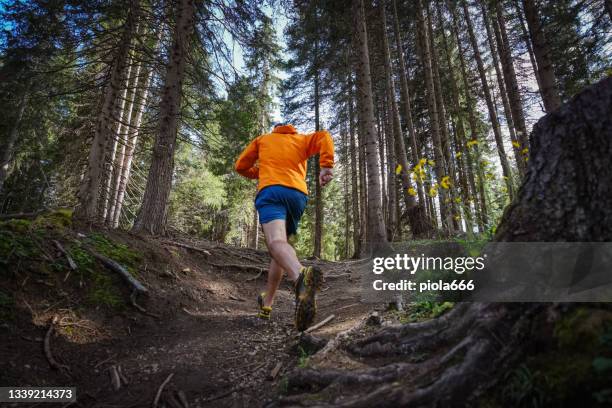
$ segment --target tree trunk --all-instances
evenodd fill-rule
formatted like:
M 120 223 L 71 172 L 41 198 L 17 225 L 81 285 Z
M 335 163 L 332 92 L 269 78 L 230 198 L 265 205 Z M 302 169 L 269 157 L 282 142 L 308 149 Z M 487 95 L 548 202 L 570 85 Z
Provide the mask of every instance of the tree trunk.
M 396 238 L 397 232 L 401 227 L 399 224 L 399 218 L 397 217 L 396 208 L 398 199 L 397 196 L 397 192 L 395 168 L 395 163 L 397 163 L 396 151 L 396 147 L 394 143 L 393 127 L 390 122 L 392 120 L 388 111 L 384 117 L 385 129 L 383 142 L 385 143 L 387 152 L 386 156 L 388 163 L 386 171 L 387 175 L 386 179 L 387 183 L 386 194 L 383 195 L 387 198 L 386 208 L 387 220 L 387 239 L 391 242 Z M 388 106 L 388 101 L 386 105 Z
M 98 209 L 98 221 L 101 225 L 105 223 L 109 205 L 112 195 L 111 189 L 113 178 L 113 174 L 116 170 L 114 165 L 117 158 L 117 151 L 120 146 L 119 140 L 121 137 L 122 127 L 122 123 L 126 123 L 129 119 L 128 109 L 129 111 L 129 89 L 134 78 L 134 73 L 133 57 L 128 57 L 128 63 L 127 63 L 124 86 L 117 102 L 119 106 L 113 133 L 111 138 L 107 141 L 104 149 L 105 153 L 104 164 L 105 169 L 102 175 L 101 188 Z
M 123 32 L 114 60 L 111 66 L 110 80 L 103 97 L 102 106 L 96 121 L 96 125 L 88 160 L 87 170 L 81 182 L 78 194 L 79 204 L 75 210 L 74 219 L 88 223 L 93 223 L 97 221 L 101 182 L 103 178 L 105 151 L 105 147 L 115 136 L 115 121 L 119 114 L 120 107 L 117 102 L 128 60 L 131 41 L 134 33 L 139 5 L 139 1 L 133 1 L 128 13 Z
M 476 161 L 476 169 L 478 176 L 478 195 L 474 195 L 474 204 L 478 217 L 478 223 L 480 232 L 484 231 L 488 223 L 488 209 L 484 185 L 484 174 L 482 168 L 479 164 L 480 158 L 480 147 L 478 146 L 479 138 L 479 132 L 474 111 L 475 109 L 475 102 L 472 93 L 467 70 L 464 51 L 459 33 L 458 19 L 456 11 L 454 7 L 449 7 L 452 16 L 453 30 L 458 46 L 459 59 L 463 85 L 465 92 L 465 97 L 467 106 L 468 122 L 470 128 L 471 140 L 477 142 L 474 149 L 476 155 L 472 156 L 471 148 L 465 147 L 465 151 L 468 167 L 473 167 L 473 162 Z
M 377 142 L 376 137 L 369 54 L 368 40 L 362 0 L 352 0 L 353 38 L 356 57 L 357 89 L 358 93 L 357 97 L 363 133 L 363 139 L 366 143 L 365 148 L 367 171 L 368 175 L 367 182 L 367 231 L 366 248 L 368 254 L 376 253 L 380 250 L 387 250 L 389 246 L 387 241 L 383 216 L 380 177 L 380 170 L 377 163 Z
M 194 26 L 195 6 L 193 0 L 179 0 L 176 12 L 176 22 L 173 37 L 173 44 L 169 59 L 160 105 L 160 123 L 153 150 L 153 156 L 142 205 L 133 227 L 135 232 L 145 232 L 155 235 L 164 233 L 167 215 L 167 203 L 170 192 L 174 167 L 174 154 L 178 129 L 183 80 L 185 75 L 185 67 L 187 60 L 187 51 Z
M 492 38 L 489 24 L 486 25 L 487 30 L 487 34 L 493 55 L 501 93 L 511 138 L 513 142 L 513 149 L 518 170 L 523 177 L 526 169 L 526 162 L 521 151 L 528 146 L 528 140 L 527 133 L 523 111 L 523 106 L 515 72 L 504 20 L 501 5 L 498 4 L 496 15 L 492 16 L 491 21 L 495 35 L 495 43 Z M 495 48 L 496 48 L 501 58 L 503 77 L 500 77 Z M 482 5 L 483 15 L 487 16 L 486 6 Z M 515 131 L 510 130 L 514 127 Z
M 528 170 L 522 187 L 516 200 L 506 210 L 497 231 L 496 241 L 570 241 L 583 242 L 612 240 L 612 175 L 609 164 L 612 159 L 612 123 L 609 119 L 612 108 L 612 78 L 608 77 L 580 93 L 569 102 L 540 120 L 533 128 Z
M 433 77 L 431 53 L 429 44 L 427 24 L 432 23 L 425 21 L 423 1 L 417 0 L 417 22 L 418 26 L 417 31 L 420 35 L 421 39 L 420 43 L 424 66 L 427 97 L 427 103 L 430 120 L 430 129 L 432 137 L 435 164 L 434 167 L 438 184 L 440 184 L 446 174 L 444 156 L 442 149 L 442 144 L 440 134 L 440 122 L 437 107 L 434 81 Z M 439 200 L 443 234 L 450 234 L 452 226 L 451 215 L 446 206 L 446 202 L 448 195 L 447 190 L 439 187 Z
M 133 158 L 139 134 L 140 127 L 145 109 L 147 105 L 150 85 L 153 73 L 151 68 L 142 81 L 138 88 L 140 95 L 135 98 L 134 104 L 136 108 L 135 115 L 131 118 L 127 136 L 126 137 L 126 150 L 123 159 L 119 176 L 116 195 L 113 209 L 111 226 L 114 228 L 118 227 L 127 187 L 130 178 Z
M 454 200 L 458 197 L 456 187 L 458 184 L 456 180 L 456 170 L 454 161 L 452 160 L 450 138 L 447 123 L 447 118 L 440 77 L 438 58 L 436 47 L 434 42 L 433 19 L 428 3 L 426 9 L 427 17 L 429 22 L 428 27 L 428 35 L 432 65 L 432 70 L 434 82 L 435 99 L 439 116 L 441 146 L 444 157 L 445 172 L 450 178 L 451 185 L 447 192 L 447 197 L 444 203 L 450 211 L 451 221 L 451 232 L 459 230 L 460 226 L 456 201 Z M 442 194 L 438 197 L 442 198 Z
M 356 147 L 354 121 L 353 98 L 353 87 L 351 74 L 349 73 L 348 83 L 349 87 L 348 113 L 349 127 L 349 141 L 351 180 L 351 188 L 353 231 L 353 258 L 359 258 L 361 250 L 360 245 L 360 231 L 361 227 L 360 216 L 360 198 L 358 184 L 358 172 L 357 170 L 358 152 Z
M 519 26 L 521 30 L 522 37 L 528 52 L 529 57 L 532 68 L 538 87 L 538 93 L 542 98 L 541 92 L 542 86 L 534 53 L 529 33 L 525 25 L 524 17 L 524 13 L 521 9 L 520 4 L 521 0 L 513 0 L 512 3 L 514 4 L 517 17 L 519 21 Z M 501 20 L 500 19 L 499 24 L 504 26 L 505 30 L 505 21 Z M 498 14 L 498 18 L 503 19 L 503 12 Z M 506 38 L 506 44 L 510 44 L 507 41 L 507 35 Z M 527 135 L 525 135 L 525 139 L 527 139 Z
M 341 406 L 345 408 L 390 407 L 451 407 L 476 406 L 486 398 L 487 392 L 508 379 L 507 374 L 547 347 L 547 342 L 556 343 L 555 327 L 569 317 L 553 304 L 531 303 L 504 303 L 458 302 L 451 311 L 437 318 L 422 322 L 388 326 L 371 334 L 355 333 L 342 340 L 341 361 L 359 361 L 359 368 L 330 367 L 330 361 L 340 361 L 339 357 L 329 358 L 331 350 L 323 357 L 312 355 L 308 369 L 295 370 L 287 376 L 288 391 L 309 393 L 299 395 L 300 401 L 316 400 L 318 406 Z M 612 102 L 612 78 L 607 78 L 579 94 L 568 103 L 540 120 L 531 134 L 531 153 L 526 176 L 514 202 L 506 211 L 497 230 L 496 241 L 539 242 L 612 242 L 612 176 L 608 164 L 612 159 L 612 121 L 608 120 Z M 418 361 L 405 361 L 414 355 L 425 356 Z
M 514 187 L 512 183 L 512 175 L 511 168 L 506 155 L 499 122 L 486 77 L 486 73 L 479 49 L 475 34 L 473 28 L 466 1 L 462 0 L 461 2 L 463 10 L 469 38 L 473 49 L 478 71 L 480 78 L 487 107 L 493 130 L 504 178 L 511 202 L 514 195 Z
M 313 256 L 317 258 L 321 258 L 323 227 L 323 205 L 321 185 L 319 179 L 320 166 L 319 165 L 319 156 L 317 155 L 314 160 L 315 195 L 315 223 L 313 249 Z M 315 127 L 317 131 L 320 130 L 320 80 L 318 70 L 314 79 L 314 98 L 315 120 Z
M 394 32 L 398 57 L 400 72 L 400 88 L 404 111 L 405 119 L 411 145 L 412 158 L 413 166 L 419 162 L 420 158 L 420 150 L 418 146 L 415 130 L 412 117 L 409 86 L 408 85 L 408 73 L 406 68 L 402 46 L 402 42 L 399 24 L 397 9 L 396 0 L 392 0 L 394 24 Z M 419 205 L 424 208 L 426 207 L 422 183 L 416 183 Z
M 449 79 L 451 91 L 452 111 L 452 115 L 455 119 L 455 143 L 456 153 L 461 153 L 461 155 L 455 154 L 459 170 L 461 189 L 461 194 L 463 205 L 463 210 L 467 233 L 471 236 L 473 232 L 473 218 L 469 201 L 471 195 L 478 197 L 473 171 L 471 164 L 470 156 L 463 152 L 467 152 L 465 130 L 459 99 L 459 92 L 450 50 L 448 44 L 443 23 L 443 17 L 441 5 L 439 0 L 437 0 L 436 5 L 438 16 L 438 22 L 441 28 L 441 38 L 444 50 L 446 62 L 449 70 Z
M 0 193 L 2 192 L 4 184 L 8 176 L 8 171 L 14 152 L 15 145 L 19 135 L 19 130 L 27 104 L 27 100 L 30 86 L 28 82 L 23 92 L 17 108 L 16 116 L 9 132 L 7 140 L 0 155 Z
M 552 63 L 550 50 L 545 37 L 543 29 L 534 0 L 523 0 L 523 6 L 537 64 L 541 85 L 541 91 L 546 112 L 551 112 L 559 107 L 561 103 L 560 96 Z
M 394 174 L 397 165 L 401 166 L 399 176 L 402 186 L 401 195 L 405 204 L 408 221 L 412 233 L 414 237 L 421 237 L 428 234 L 429 225 L 426 221 L 421 207 L 418 208 L 414 195 L 409 192 L 414 190 L 410 179 L 410 167 L 407 156 L 398 107 L 395 95 L 395 85 L 393 77 L 388 39 L 386 27 L 386 14 L 384 2 L 379 4 L 382 33 L 382 51 L 384 58 L 384 66 L 389 123 L 390 127 L 388 133 L 391 137 L 394 145 L 394 160 L 389 162 L 390 177 Z M 395 189 L 395 184 L 389 183 L 389 187 Z

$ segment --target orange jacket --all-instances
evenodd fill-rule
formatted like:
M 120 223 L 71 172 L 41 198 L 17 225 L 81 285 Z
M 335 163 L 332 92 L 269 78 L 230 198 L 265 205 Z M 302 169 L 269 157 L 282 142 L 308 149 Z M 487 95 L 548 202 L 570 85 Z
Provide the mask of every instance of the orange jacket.
M 276 126 L 272 133 L 262 135 L 253 140 L 240 155 L 235 165 L 236 171 L 243 176 L 254 179 L 259 179 L 258 191 L 269 185 L 280 185 L 297 189 L 308 194 L 305 178 L 307 170 L 307 160 L 311 155 L 320 154 L 320 167 L 334 167 L 334 147 L 332 138 L 328 131 L 319 131 L 305 135 L 298 134 L 295 128 L 291 125 Z

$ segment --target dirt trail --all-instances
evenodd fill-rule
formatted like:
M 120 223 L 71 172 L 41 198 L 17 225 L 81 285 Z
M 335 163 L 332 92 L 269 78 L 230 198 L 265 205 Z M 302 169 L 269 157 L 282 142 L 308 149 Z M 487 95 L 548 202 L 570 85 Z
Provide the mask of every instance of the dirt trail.
M 284 389 L 283 376 L 304 361 L 304 353 L 297 349 L 298 335 L 293 326 L 293 299 L 288 283 L 281 284 L 271 321 L 267 322 L 254 317 L 257 310 L 256 296 L 265 284 L 265 273 L 258 277 L 257 267 L 265 267 L 269 258 L 265 252 L 214 245 L 207 242 L 179 242 L 205 250 L 210 254 L 178 246 L 166 240 L 152 241 L 126 234 L 113 233 L 113 239 L 121 241 L 143 254 L 145 262 L 139 269 L 139 276 L 152 293 L 138 302 L 160 318 L 145 315 L 130 306 L 118 313 L 81 307 L 72 294 L 81 290 L 57 279 L 44 283 L 34 279 L 21 286 L 3 282 L 16 296 L 15 318 L 1 327 L 0 385 L 77 385 L 80 402 L 71 406 L 94 407 L 150 407 L 160 386 L 169 375 L 174 374 L 163 390 L 160 406 L 172 407 L 182 391 L 192 407 L 262 407 Z M 359 283 L 350 263 L 329 263 L 316 261 L 328 278 L 318 298 L 319 308 L 317 323 L 333 313 L 336 317 L 313 334 L 328 339 L 354 325 L 368 314 L 372 305 L 359 304 Z M 49 321 L 54 314 L 74 324 L 60 327 L 51 339 L 53 354 L 60 362 L 70 367 L 70 375 L 51 369 L 43 351 L 43 342 Z M 113 390 L 110 369 L 120 366 L 124 379 L 120 390 Z M 45 287 L 59 287 L 67 295 L 57 298 L 45 296 Z M 129 299 L 127 289 L 122 294 Z

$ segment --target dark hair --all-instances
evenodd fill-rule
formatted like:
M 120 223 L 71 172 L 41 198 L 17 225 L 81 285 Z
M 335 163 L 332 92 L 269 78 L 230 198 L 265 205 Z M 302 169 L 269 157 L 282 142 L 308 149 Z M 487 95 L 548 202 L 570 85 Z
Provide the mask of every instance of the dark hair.
M 286 124 L 281 122 L 277 122 L 279 123 L 274 124 L 274 128 L 282 126 L 285 126 Z

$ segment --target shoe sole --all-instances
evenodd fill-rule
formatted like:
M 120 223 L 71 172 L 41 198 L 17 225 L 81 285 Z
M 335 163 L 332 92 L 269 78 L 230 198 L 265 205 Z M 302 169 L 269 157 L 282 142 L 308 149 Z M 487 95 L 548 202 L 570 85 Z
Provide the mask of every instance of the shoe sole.
M 320 288 L 323 282 L 323 277 L 321 271 L 318 269 L 313 268 L 309 278 L 313 281 L 311 282 L 305 283 L 306 289 L 305 293 L 302 299 L 297 303 L 295 311 L 295 324 L 298 331 L 305 331 L 313 322 L 317 312 L 316 299 L 316 293 Z

